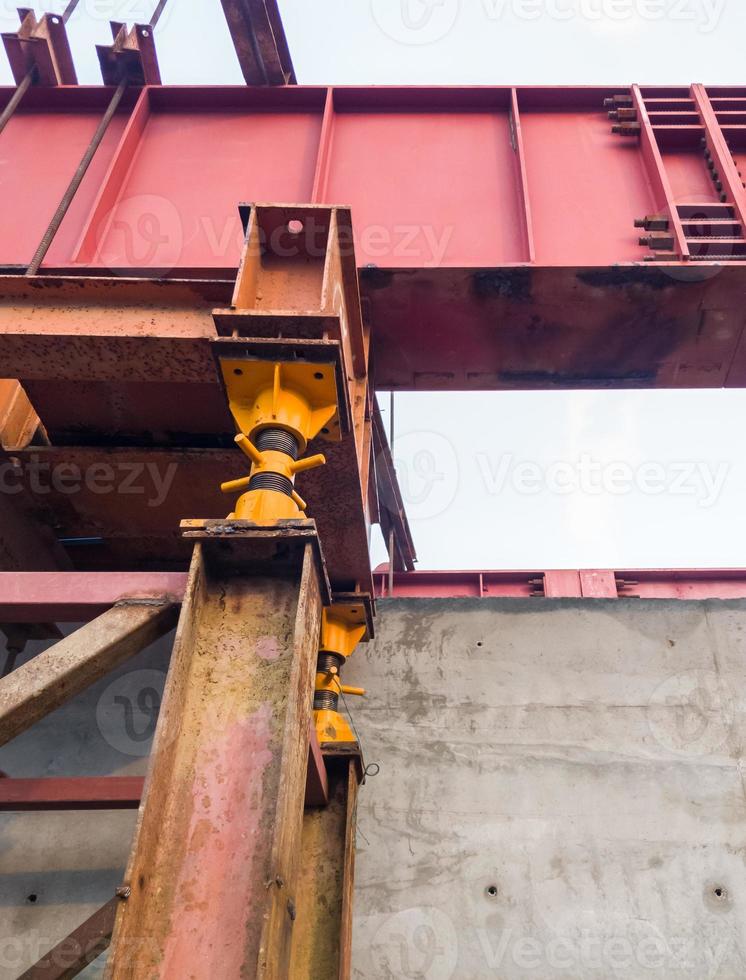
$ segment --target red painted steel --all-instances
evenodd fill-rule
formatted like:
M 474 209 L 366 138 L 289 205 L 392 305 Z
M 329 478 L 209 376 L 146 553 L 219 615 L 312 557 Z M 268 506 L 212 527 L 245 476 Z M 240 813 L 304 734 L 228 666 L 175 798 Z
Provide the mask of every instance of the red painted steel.
M 107 776 L 97 777 L 0 778 L 0 812 L 21 811 L 135 809 L 139 807 L 144 781 L 144 777 Z
M 53 622 L 88 622 L 122 599 L 170 596 L 180 602 L 186 585 L 187 573 L 160 572 L 0 572 L 0 622 L 12 623 Z
M 746 569 L 714 570 L 634 570 L 460 571 L 395 572 L 393 593 L 388 592 L 389 573 L 384 565 L 374 571 L 376 598 L 529 598 L 538 594 L 551 598 L 603 598 L 636 597 L 644 599 L 746 599 Z
M 108 89 L 78 90 L 64 88 L 32 89 L 0 135 L 0 209 L 4 218 L 0 227 L 0 265 L 25 266 L 30 260 L 111 98 L 111 93 Z M 127 110 L 123 110 L 113 120 L 97 153 L 50 251 L 49 261 L 69 260 L 80 228 L 84 222 L 127 119 Z M 13 90 L 1 89 L 0 106 L 4 106 Z
M 222 280 L 228 284 L 235 276 L 240 240 L 238 201 L 330 201 L 351 206 L 364 304 L 369 308 L 377 387 L 424 390 L 743 386 L 746 382 L 743 298 L 746 288 L 746 247 L 740 215 L 746 204 L 734 178 L 746 143 L 746 100 L 741 89 L 690 88 L 331 88 L 290 86 L 281 88 L 165 87 L 129 92 L 126 112 L 117 117 L 46 259 L 45 271 Z M 27 262 L 110 94 L 107 89 L 59 88 L 32 91 L 0 138 L 0 205 L 8 219 L 0 227 L 0 260 L 21 267 Z M 602 101 L 617 93 L 635 100 L 642 130 L 636 139 L 614 135 Z M 668 215 L 675 247 L 669 252 L 642 245 L 636 222 L 652 212 Z M 733 240 L 697 241 L 694 233 L 708 235 L 701 210 L 718 212 L 722 225 L 733 210 Z M 164 397 L 151 383 L 124 404 L 152 398 L 175 405 L 174 430 L 189 432 L 184 398 Z M 701 141 L 711 145 L 726 179 L 718 192 Z M 77 393 L 94 403 L 99 396 L 88 386 Z M 106 331 L 127 334 L 126 322 L 115 322 Z M 174 321 L 167 332 L 181 335 L 182 325 Z M 13 90 L 0 90 L 0 107 Z
M 88 181 L 76 214 L 48 260 L 48 267 L 90 264 L 104 268 L 230 269 L 237 261 L 240 230 L 236 215 L 238 200 L 296 202 L 315 200 L 352 206 L 360 265 L 372 263 L 382 268 L 481 267 L 521 264 L 535 260 L 539 265 L 593 266 L 642 261 L 648 253 L 638 242 L 633 220 L 672 204 L 715 199 L 699 144 L 704 128 L 689 89 L 633 89 L 644 125 L 640 142 L 613 135 L 602 100 L 626 88 L 353 88 L 287 87 L 278 89 L 221 87 L 163 87 L 143 88 L 126 133 L 122 121 L 98 156 L 96 178 Z M 66 87 L 30 93 L 0 144 L 6 155 L 4 207 L 21 208 L 24 193 L 37 195 L 31 225 L 40 224 L 97 122 L 95 108 L 105 101 L 107 90 Z M 719 108 L 732 90 L 693 88 L 716 106 L 708 120 L 740 148 L 744 133 Z M 30 246 L 6 225 L 0 233 L 0 252 L 10 264 L 22 264 Z M 683 99 L 690 125 L 672 125 L 667 99 Z M 54 145 L 54 163 L 39 147 Z M 0 105 L 6 103 L 12 90 L 0 90 Z M 72 227 L 84 234 L 73 242 Z

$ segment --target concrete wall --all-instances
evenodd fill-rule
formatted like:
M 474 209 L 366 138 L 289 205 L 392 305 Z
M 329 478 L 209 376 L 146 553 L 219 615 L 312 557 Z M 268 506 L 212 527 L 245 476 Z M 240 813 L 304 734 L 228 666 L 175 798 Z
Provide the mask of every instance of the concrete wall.
M 434 980 L 586 978 L 676 978 L 742 980 L 746 975 L 746 808 L 743 779 L 746 605 L 742 604 L 612 601 L 409 600 L 380 603 L 377 640 L 349 663 L 344 679 L 369 687 L 370 695 L 351 706 L 370 762 L 380 763 L 380 774 L 363 788 L 359 817 L 354 975 L 359 980 L 413 977 Z
M 646 977 L 741 980 L 746 976 L 746 830 L 743 774 L 746 603 L 459 600 L 396 600 L 379 603 L 376 641 L 353 655 L 344 680 L 369 688 L 366 699 L 348 699 L 370 763 L 379 763 L 381 772 L 363 787 L 360 801 L 353 973 L 357 980 L 416 978 L 424 980 L 634 978 Z M 11 814 L 0 817 L 0 980 L 10 980 L 111 896 L 124 870 L 135 814 Z M 17 775 L 142 773 L 169 645 L 161 643 L 0 751 L 0 770 Z M 101 976 L 99 960 L 83 976 Z

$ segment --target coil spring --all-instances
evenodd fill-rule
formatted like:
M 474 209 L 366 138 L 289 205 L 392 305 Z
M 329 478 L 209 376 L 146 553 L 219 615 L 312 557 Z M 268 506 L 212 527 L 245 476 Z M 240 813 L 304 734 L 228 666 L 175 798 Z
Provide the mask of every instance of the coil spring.
M 316 691 L 314 695 L 313 710 L 328 710 L 337 711 L 339 696 L 332 691 L 325 690 L 323 691 Z
M 255 438 L 255 445 L 261 451 L 276 451 L 281 452 L 291 457 L 294 461 L 297 460 L 299 452 L 299 445 L 298 441 L 293 434 L 285 430 L 277 428 L 266 428 L 259 432 Z
M 248 490 L 273 490 L 284 494 L 292 497 L 293 487 L 292 481 L 288 478 L 281 474 L 270 472 L 265 472 L 253 475 L 248 485 Z

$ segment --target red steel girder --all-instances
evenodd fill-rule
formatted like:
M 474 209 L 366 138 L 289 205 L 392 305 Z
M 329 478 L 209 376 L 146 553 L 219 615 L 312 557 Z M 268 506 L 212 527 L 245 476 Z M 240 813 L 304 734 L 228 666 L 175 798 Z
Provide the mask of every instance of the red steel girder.
M 379 566 L 373 574 L 377 598 L 523 598 L 538 597 L 555 598 L 612 599 L 621 598 L 697 600 L 746 598 L 746 569 L 630 570 L 503 570 L 394 572 L 392 593 L 389 588 L 389 572 L 386 566 Z

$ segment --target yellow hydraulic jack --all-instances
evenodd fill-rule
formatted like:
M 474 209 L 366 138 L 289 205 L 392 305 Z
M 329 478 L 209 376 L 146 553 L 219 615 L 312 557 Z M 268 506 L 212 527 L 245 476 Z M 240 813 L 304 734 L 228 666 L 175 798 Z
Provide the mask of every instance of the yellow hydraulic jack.
M 321 635 L 314 694 L 314 723 L 318 740 L 321 745 L 332 743 L 355 743 L 357 739 L 346 720 L 338 711 L 339 694 L 364 695 L 365 689 L 343 685 L 339 675 L 340 669 L 366 634 L 368 628 L 365 611 L 359 602 L 354 605 L 342 604 L 324 608 L 322 614 Z
M 334 364 L 321 364 L 221 358 L 220 363 L 232 413 L 240 431 L 234 440 L 252 462 L 249 476 L 223 483 L 220 489 L 227 494 L 244 490 L 228 519 L 246 520 L 261 525 L 273 525 L 279 521 L 303 518 L 306 505 L 294 488 L 295 477 L 298 473 L 323 465 L 326 461 L 322 453 L 299 460 L 310 440 L 321 434 L 330 438 L 340 438 Z

